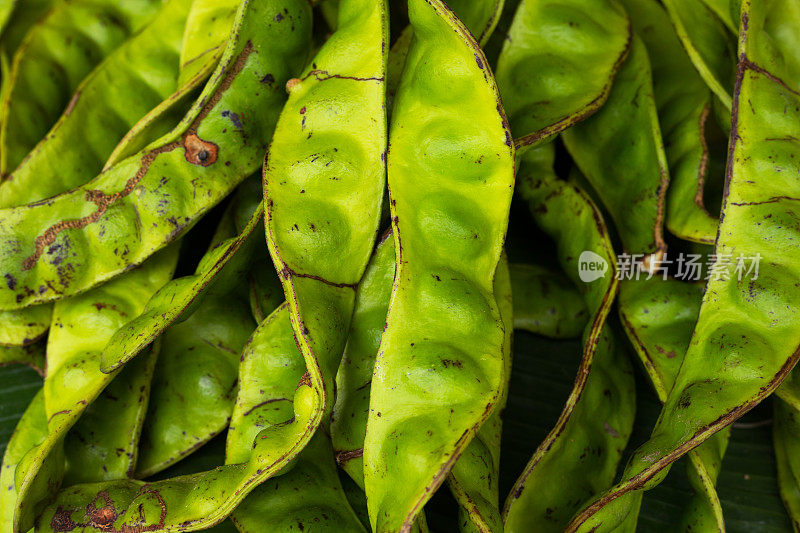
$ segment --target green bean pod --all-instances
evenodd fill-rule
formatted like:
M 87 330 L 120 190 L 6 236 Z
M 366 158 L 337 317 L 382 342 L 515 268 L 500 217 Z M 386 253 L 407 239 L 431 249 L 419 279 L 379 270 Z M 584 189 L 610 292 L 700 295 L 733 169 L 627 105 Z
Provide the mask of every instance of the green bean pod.
M 202 65 L 208 61 L 208 57 L 216 54 L 218 49 L 222 48 L 226 39 L 229 35 L 239 4 L 239 0 L 193 0 L 183 37 L 183 43 L 180 54 L 180 74 L 177 85 L 184 85 L 197 76 L 203 69 Z
M 664 9 L 654 0 L 637 1 L 625 0 L 624 5 L 631 15 L 637 35 L 643 40 L 650 57 L 653 71 L 653 87 L 670 175 L 670 184 L 667 191 L 665 221 L 667 228 L 678 237 L 705 244 L 714 244 L 719 219 L 707 210 L 703 201 L 704 184 L 709 166 L 709 151 L 705 132 L 708 119 L 712 109 L 712 94 L 684 51 Z
M 342 0 L 339 5 L 337 30 L 325 43 L 300 77 L 288 83 L 290 96 L 280 118 L 264 164 L 264 191 L 267 243 L 290 307 L 297 340 L 305 357 L 313 390 L 321 395 L 313 418 L 303 438 L 306 443 L 333 406 L 335 375 L 343 353 L 354 304 L 355 286 L 362 277 L 373 248 L 378 228 L 385 185 L 386 132 L 385 85 L 388 44 L 388 10 L 383 0 Z
M 229 43 L 217 69 L 197 101 L 178 127 L 139 155 L 124 160 L 81 187 L 39 203 L 0 211 L 0 229 L 5 237 L 0 245 L 0 269 L 7 283 L 0 287 L 0 308 L 18 308 L 75 294 L 116 276 L 181 236 L 209 209 L 258 167 L 284 98 L 283 84 L 307 57 L 311 30 L 305 13 L 277 13 L 287 6 L 251 2 L 242 4 Z
M 10 15 L 13 24 L 6 24 L 0 37 L 0 60 L 2 64 L 2 81 L 3 91 L 7 86 L 7 80 L 10 70 L 10 61 L 22 41 L 30 30 L 53 6 L 55 0 L 29 0 L 25 1 L 13 0 L 13 9 Z
M 679 38 L 700 75 L 726 109 L 730 110 L 732 103 L 730 88 L 734 75 L 735 49 L 727 29 L 713 11 L 702 2 L 691 0 L 664 0 L 664 5 L 670 16 Z
M 48 338 L 47 371 L 44 387 L 44 400 L 48 431 L 47 438 L 25 455 L 16 470 L 17 497 L 13 531 L 28 531 L 48 498 L 57 490 L 65 471 L 71 468 L 82 468 L 79 463 L 82 458 L 68 455 L 64 445 L 66 435 L 95 400 L 112 402 L 99 396 L 119 373 L 104 374 L 99 367 L 99 356 L 104 345 L 128 315 L 138 314 L 150 296 L 171 277 L 177 257 L 177 249 L 172 247 L 159 254 L 146 264 L 111 282 L 55 306 L 53 316 L 54 327 Z M 129 409 L 105 405 L 106 419 L 101 421 L 101 427 L 113 429 L 106 435 L 129 443 L 121 457 L 105 457 L 113 471 L 111 475 L 124 476 L 131 469 L 132 453 L 136 438 L 117 433 L 117 429 L 128 427 L 129 413 L 138 409 L 140 402 L 133 397 Z M 146 381 L 147 356 L 142 358 L 123 375 L 119 375 L 121 388 L 136 380 Z M 120 408 L 120 420 L 109 420 L 106 413 Z M 103 469 L 96 464 L 102 461 L 94 457 L 95 475 Z M 66 466 L 65 459 L 72 459 L 72 464 Z M 136 385 L 135 396 L 140 391 Z
M 589 319 L 587 308 L 581 294 L 563 273 L 537 265 L 523 264 L 510 264 L 510 273 L 513 296 L 513 317 L 514 329 L 521 329 L 535 334 L 558 339 L 578 338 L 582 334 Z
M 317 432 L 297 458 L 291 469 L 267 481 L 252 492 L 237 508 L 231 517 L 241 532 L 262 532 L 264 524 L 269 524 L 272 531 L 287 531 L 295 528 L 325 531 L 364 531 L 345 496 L 338 477 L 330 441 L 324 432 Z M 294 414 L 291 403 L 297 384 L 305 372 L 304 359 L 295 342 L 288 304 L 283 304 L 259 326 L 245 349 L 240 370 L 241 382 L 227 441 L 226 459 L 230 462 L 243 462 L 249 458 L 253 441 L 262 428 L 289 422 Z
M 115 146 L 138 120 L 175 91 L 177 84 L 179 51 L 191 0 L 172 0 L 165 4 L 153 21 L 107 56 L 79 85 L 68 107 L 42 141 L 38 143 L 0 187 L 0 207 L 12 207 L 30 203 L 54 196 L 84 184 L 100 172 Z
M 798 275 L 793 266 L 798 252 L 796 200 L 798 185 L 788 171 L 800 146 L 800 73 L 792 44 L 800 28 L 800 19 L 793 3 L 783 0 L 743 3 L 738 67 L 725 195 L 715 253 L 720 256 L 751 258 L 763 255 L 757 278 L 752 271 L 709 279 L 695 330 L 680 370 L 649 441 L 636 450 L 620 483 L 593 501 L 575 516 L 567 531 L 611 531 L 621 519 L 638 490 L 651 488 L 663 479 L 671 463 L 741 416 L 778 387 L 800 356 L 800 335 L 797 297 L 791 289 Z
M 655 277 L 649 280 L 626 280 L 621 283 L 619 302 L 620 317 L 627 334 L 640 358 L 660 401 L 664 402 L 673 386 L 689 342 L 699 313 L 703 286 Z M 695 492 L 676 525 L 685 531 L 726 531 L 721 506 L 715 486 L 731 429 L 725 428 L 690 453 L 686 473 Z M 636 516 L 639 511 L 631 511 L 628 516 Z
M 557 179 L 553 170 L 554 146 L 548 143 L 523 155 L 518 181 L 520 194 L 528 203 L 537 225 L 555 240 L 562 269 L 581 291 L 590 319 L 583 333 L 583 352 L 575 383 L 555 426 L 536 450 L 512 489 L 504 508 L 505 530 L 509 532 L 542 531 L 561 531 L 581 504 L 613 483 L 617 467 L 632 430 L 635 407 L 634 381 L 630 365 L 613 329 L 607 321 L 617 287 L 615 255 L 601 214 L 590 198 L 577 185 Z M 605 265 L 596 279 L 580 280 L 579 267 L 588 260 Z
M 414 35 L 392 114 L 388 174 L 397 268 L 391 304 L 373 378 L 364 453 L 365 484 L 372 528 L 376 531 L 409 531 L 424 505 L 448 474 L 455 462 L 500 401 L 505 381 L 503 355 L 504 330 L 493 291 L 493 282 L 502 249 L 513 186 L 514 149 L 495 83 L 480 47 L 460 21 L 439 1 L 413 0 L 408 7 Z M 469 95 L 470 106 L 463 105 L 465 95 Z
M 613 219 L 625 251 L 632 254 L 654 255 L 656 262 L 666 249 L 663 234 L 664 199 L 669 181 L 669 177 L 653 93 L 651 73 L 647 52 L 638 36 L 634 36 L 629 54 L 617 75 L 605 105 L 593 116 L 564 132 L 562 139 L 578 167 L 589 181 Z
M 240 352 L 256 326 L 250 312 L 247 277 L 253 254 L 249 249 L 240 252 L 216 277 L 202 297 L 202 303 L 188 318 L 167 328 L 162 335 L 160 354 L 153 380 L 153 389 L 140 444 L 140 453 L 135 478 L 146 478 L 173 464 L 194 451 L 225 429 L 228 425 L 236 394 Z M 212 242 L 212 246 L 236 234 L 233 211 L 229 211 L 223 219 Z M 247 243 L 246 248 L 253 248 L 255 243 Z
M 614 76 L 628 53 L 631 42 L 631 30 L 628 18 L 616 0 L 521 0 L 497 64 L 497 80 L 516 141 L 518 146 L 538 144 L 593 114 L 602 106 L 608 97 Z
M 0 114 L 0 175 L 5 176 L 16 168 L 25 156 L 48 131 L 68 105 L 79 84 L 92 69 L 133 34 L 150 21 L 163 3 L 159 0 L 77 0 L 70 2 L 56 2 L 47 15 L 31 29 L 15 54 L 7 86 L 4 92 Z
M 47 415 L 45 411 L 43 390 L 40 389 L 17 424 L 4 454 L 0 471 L 0 485 L 3 489 L 3 498 L 0 498 L 0 530 L 4 533 L 10 533 L 14 531 L 14 515 L 16 507 L 18 488 L 15 478 L 16 468 L 28 452 L 43 443 L 48 435 Z

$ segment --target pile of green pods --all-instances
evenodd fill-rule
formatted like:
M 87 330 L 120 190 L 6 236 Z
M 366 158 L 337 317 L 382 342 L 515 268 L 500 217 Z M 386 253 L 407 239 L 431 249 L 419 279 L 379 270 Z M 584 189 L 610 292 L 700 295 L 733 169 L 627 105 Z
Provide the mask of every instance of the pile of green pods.
M 793 368 L 800 355 L 800 258 L 800 1 L 786 0 L 3 0 L 0 14 L 0 365 L 25 364 L 38 370 L 44 381 L 8 441 L 0 472 L 0 533 L 241 531 L 259 532 L 636 532 L 645 493 L 659 485 L 679 458 L 692 494 L 671 515 L 670 531 L 725 532 L 726 524 L 717 484 L 734 423 L 757 405 L 770 408 L 777 484 L 789 523 L 800 532 L 800 377 Z M 530 353 L 514 350 L 513 332 L 580 347 L 568 377 L 573 383 L 552 417 L 515 397 L 515 374 L 531 371 Z M 549 424 L 546 436 L 523 439 L 527 465 L 505 460 L 504 414 Z M 659 417 L 647 422 L 649 437 L 632 439 L 641 390 L 649 389 L 662 405 Z M 548 380 L 546 364 L 532 369 Z

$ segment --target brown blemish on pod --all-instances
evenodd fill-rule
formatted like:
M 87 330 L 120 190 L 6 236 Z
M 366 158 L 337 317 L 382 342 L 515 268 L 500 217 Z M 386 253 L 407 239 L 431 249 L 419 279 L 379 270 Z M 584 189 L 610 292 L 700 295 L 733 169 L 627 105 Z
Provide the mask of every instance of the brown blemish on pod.
M 217 161 L 218 153 L 218 146 L 211 142 L 205 141 L 199 138 L 194 132 L 185 137 L 184 142 L 185 158 L 189 163 L 206 167 L 211 165 Z

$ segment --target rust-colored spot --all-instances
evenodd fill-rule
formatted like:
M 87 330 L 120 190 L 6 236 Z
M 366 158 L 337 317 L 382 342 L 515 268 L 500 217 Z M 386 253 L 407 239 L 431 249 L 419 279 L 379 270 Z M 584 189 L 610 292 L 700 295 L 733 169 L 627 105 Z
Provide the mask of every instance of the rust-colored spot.
M 201 139 L 196 134 L 191 133 L 184 138 L 185 159 L 192 164 L 206 167 L 216 162 L 218 154 L 218 145 Z
M 307 371 L 301 378 L 298 384 L 298 388 L 302 386 L 312 387 L 312 382 L 310 374 Z
M 103 531 L 109 530 L 113 528 L 113 524 L 117 517 L 117 514 L 113 508 L 106 506 L 92 511 L 90 519 L 91 521 L 91 525 Z
M 287 93 L 291 93 L 294 88 L 300 84 L 302 80 L 297 78 L 292 78 L 287 81 L 286 86 L 286 91 Z

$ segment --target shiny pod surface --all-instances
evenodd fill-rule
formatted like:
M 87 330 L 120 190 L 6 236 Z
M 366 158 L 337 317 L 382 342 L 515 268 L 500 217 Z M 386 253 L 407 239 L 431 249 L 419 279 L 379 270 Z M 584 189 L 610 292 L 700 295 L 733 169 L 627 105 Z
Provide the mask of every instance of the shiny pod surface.
M 800 115 L 800 74 L 795 57 L 794 35 L 781 30 L 800 24 L 792 2 L 776 0 L 764 2 L 742 2 L 742 21 L 739 46 L 740 54 L 734 100 L 732 130 L 726 189 L 715 257 L 731 257 L 735 267 L 741 256 L 745 271 L 709 279 L 698 319 L 687 353 L 651 438 L 635 452 L 621 482 L 587 506 L 573 520 L 568 531 L 611 531 L 625 516 L 622 511 L 636 495 L 630 491 L 649 488 L 663 480 L 668 465 L 752 408 L 782 382 L 797 360 L 800 337 L 797 294 L 791 289 L 797 276 L 794 258 L 797 254 L 797 181 L 790 162 L 798 150 Z M 760 261 L 758 274 L 749 269 L 756 258 Z M 612 506 L 607 512 L 599 513 L 605 506 Z
M 627 15 L 616 0 L 521 0 L 497 64 L 497 78 L 506 111 L 511 119 L 511 128 L 518 145 L 538 144 L 596 112 L 606 100 L 614 77 L 630 48 L 631 30 Z
M 151 20 L 161 6 L 163 0 L 75 0 L 71 2 L 56 2 L 46 16 L 31 28 L 15 54 L 7 86 L 3 92 L 2 109 L 0 116 L 0 173 L 5 175 L 14 170 L 26 155 L 47 132 L 68 104 L 79 84 L 92 69 L 127 39 Z
M 0 291 L 0 308 L 17 308 L 74 294 L 104 281 L 137 264 L 187 231 L 201 216 L 258 167 L 285 96 L 283 82 L 307 58 L 310 27 L 293 12 L 279 19 L 267 13 L 284 10 L 284 6 L 249 2 L 242 5 L 222 62 L 190 112 L 171 134 L 138 155 L 122 161 L 82 187 L 37 204 L 0 210 L 0 228 L 5 236 L 0 246 L 0 271 L 8 282 Z
M 395 286 L 373 378 L 364 454 L 365 484 L 372 527 L 375 531 L 410 531 L 421 509 L 501 399 L 505 379 L 502 352 L 504 332 L 493 290 L 493 281 L 502 248 L 513 184 L 514 148 L 493 78 L 483 55 L 470 33 L 440 1 L 414 0 L 408 6 L 414 34 L 393 109 L 388 162 L 388 177 L 397 266 Z M 461 105 L 467 94 L 472 105 Z

